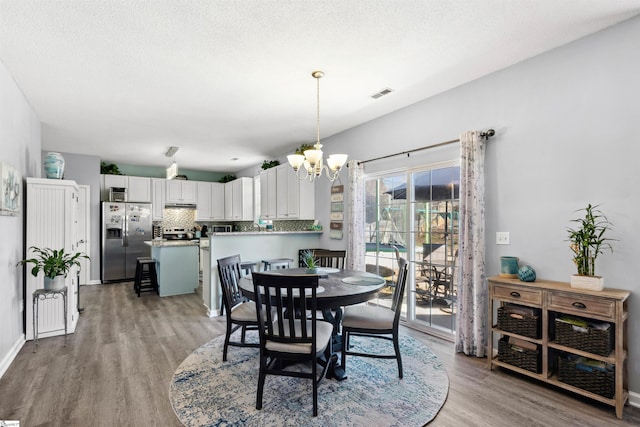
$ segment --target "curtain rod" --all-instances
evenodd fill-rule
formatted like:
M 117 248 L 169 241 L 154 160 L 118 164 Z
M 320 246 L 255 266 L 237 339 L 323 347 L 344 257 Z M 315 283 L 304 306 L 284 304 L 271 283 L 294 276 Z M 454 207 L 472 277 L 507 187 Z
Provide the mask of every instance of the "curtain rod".
M 370 162 L 388 158 L 405 154 L 409 155 L 411 153 L 424 150 L 438 147 L 451 144 L 453 143 L 460 142 L 460 139 L 454 139 L 452 140 L 446 141 L 431 145 L 423 147 L 401 152 L 383 156 L 371 159 L 358 162 L 358 165 L 364 164 Z M 489 129 L 480 133 L 480 136 L 487 139 L 495 135 L 495 129 Z

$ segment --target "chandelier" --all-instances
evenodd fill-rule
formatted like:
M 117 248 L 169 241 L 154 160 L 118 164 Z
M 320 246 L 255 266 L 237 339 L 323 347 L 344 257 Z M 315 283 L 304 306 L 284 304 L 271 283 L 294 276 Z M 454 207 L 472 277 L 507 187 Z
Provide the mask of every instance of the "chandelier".
M 326 160 L 327 165 L 323 165 L 323 158 L 322 145 L 320 142 L 320 79 L 324 76 L 324 72 L 320 71 L 313 71 L 312 76 L 317 80 L 317 138 L 315 143 L 313 149 L 305 150 L 304 155 L 300 154 L 293 154 L 287 156 L 288 161 L 296 173 L 296 176 L 301 180 L 308 180 L 312 182 L 324 172 L 327 179 L 332 182 L 338 178 L 341 169 L 347 161 L 347 154 L 330 154 Z

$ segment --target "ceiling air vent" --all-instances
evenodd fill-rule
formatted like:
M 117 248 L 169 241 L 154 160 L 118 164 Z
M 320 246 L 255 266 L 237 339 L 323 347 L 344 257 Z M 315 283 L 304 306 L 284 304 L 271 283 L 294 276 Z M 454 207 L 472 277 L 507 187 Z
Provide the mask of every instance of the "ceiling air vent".
M 392 92 L 393 90 L 389 88 L 386 88 L 376 93 L 371 96 L 373 99 L 377 99 Z

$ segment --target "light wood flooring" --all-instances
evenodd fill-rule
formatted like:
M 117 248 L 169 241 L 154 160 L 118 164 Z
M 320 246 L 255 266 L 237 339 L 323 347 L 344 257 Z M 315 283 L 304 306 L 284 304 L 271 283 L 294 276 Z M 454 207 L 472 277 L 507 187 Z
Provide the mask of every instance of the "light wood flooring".
M 175 369 L 192 351 L 224 331 L 224 318 L 207 318 L 198 294 L 163 298 L 147 293 L 137 298 L 130 283 L 86 286 L 81 288 L 81 304 L 85 309 L 81 315 L 76 332 L 68 336 L 65 348 L 63 336 L 39 340 L 37 352 L 33 353 L 33 342 L 28 342 L 0 381 L 0 420 L 21 420 L 21 427 L 44 426 L 181 426 L 172 410 L 168 396 L 169 383 Z M 640 426 L 640 409 L 626 406 L 623 420 L 616 420 L 614 409 L 503 371 L 490 372 L 486 367 L 486 359 L 472 358 L 453 352 L 453 344 L 404 327 L 401 331 L 426 343 L 445 364 L 450 380 L 449 396 L 444 406 L 430 426 L 587 426 Z

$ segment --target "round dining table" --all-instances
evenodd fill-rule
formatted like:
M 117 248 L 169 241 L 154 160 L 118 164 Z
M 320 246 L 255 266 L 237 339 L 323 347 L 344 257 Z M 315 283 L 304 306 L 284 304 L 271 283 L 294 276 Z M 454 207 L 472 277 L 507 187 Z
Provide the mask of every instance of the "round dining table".
M 335 309 L 344 306 L 353 305 L 367 301 L 375 296 L 386 284 L 386 280 L 380 276 L 375 274 L 361 271 L 320 267 L 318 271 L 319 279 L 319 287 L 317 291 L 317 306 L 318 310 Z M 254 301 L 254 294 L 253 283 L 250 276 L 242 278 L 239 282 L 243 295 Z M 277 275 L 308 275 L 307 268 L 292 268 L 266 271 L 262 273 Z
M 342 317 L 342 311 L 341 307 L 365 302 L 373 298 L 386 284 L 386 280 L 378 275 L 362 271 L 319 267 L 317 274 L 319 278 L 319 284 L 316 294 L 317 309 L 322 311 L 324 320 L 333 324 L 334 328 L 332 347 L 334 354 L 340 354 L 342 342 L 339 331 Z M 255 300 L 253 283 L 249 275 L 240 279 L 239 286 L 244 296 L 250 299 Z M 292 268 L 288 269 L 271 270 L 263 273 L 277 275 L 306 275 L 310 274 L 306 268 Z M 337 363 L 332 370 L 332 376 L 339 380 L 346 379 L 346 373 Z

